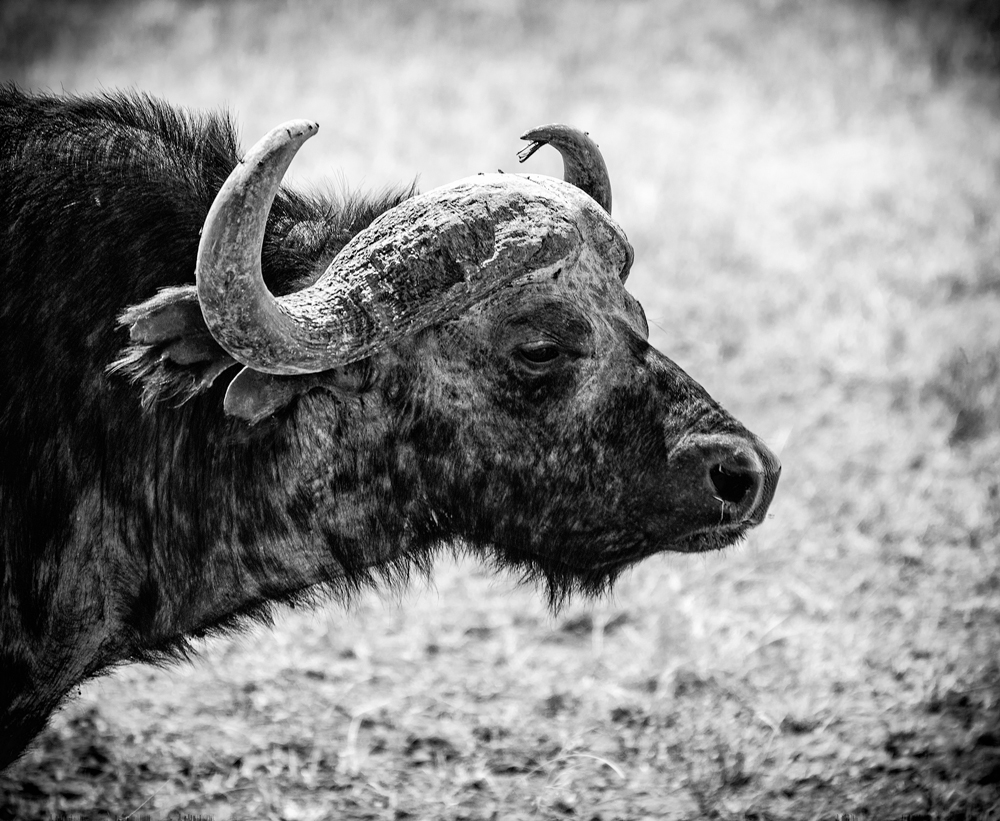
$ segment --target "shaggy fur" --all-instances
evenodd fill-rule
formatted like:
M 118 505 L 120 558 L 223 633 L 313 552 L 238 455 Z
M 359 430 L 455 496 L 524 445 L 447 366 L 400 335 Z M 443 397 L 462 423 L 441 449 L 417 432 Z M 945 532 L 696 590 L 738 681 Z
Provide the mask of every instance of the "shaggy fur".
M 15 758 L 75 685 L 117 664 L 181 657 L 190 638 L 266 617 L 273 603 L 309 599 L 324 590 L 340 597 L 371 583 L 402 584 L 411 571 L 427 572 L 435 547 L 458 544 L 503 569 L 546 580 L 554 603 L 573 590 L 605 590 L 624 567 L 661 549 L 704 550 L 732 544 L 764 514 L 777 474 L 772 470 L 762 508 L 736 516 L 724 498 L 710 498 L 702 457 L 683 444 L 699 434 L 723 434 L 762 454 L 767 451 L 677 366 L 648 346 L 642 309 L 624 290 L 616 269 L 558 270 L 512 282 L 466 312 L 397 341 L 376 356 L 332 371 L 277 383 L 281 399 L 256 426 L 223 415 L 223 396 L 237 370 L 205 329 L 192 287 L 199 233 L 213 199 L 239 158 L 233 127 L 223 116 L 190 116 L 146 97 L 119 95 L 87 98 L 29 96 L 8 85 L 0 90 L 0 351 L 0 527 L 3 531 L 0 643 L 0 767 Z M 368 198 L 318 199 L 280 191 L 270 214 L 262 257 L 263 277 L 274 294 L 290 293 L 314 281 L 349 239 L 414 192 L 408 189 Z M 125 328 L 162 307 L 171 333 L 142 344 L 130 343 Z

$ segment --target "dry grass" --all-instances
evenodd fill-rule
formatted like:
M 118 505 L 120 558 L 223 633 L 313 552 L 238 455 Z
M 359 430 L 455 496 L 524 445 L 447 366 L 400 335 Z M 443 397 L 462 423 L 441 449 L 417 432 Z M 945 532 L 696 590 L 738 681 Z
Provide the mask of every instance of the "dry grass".
M 782 453 L 784 474 L 771 519 L 741 549 L 707 557 L 662 556 L 641 564 L 605 602 L 578 602 L 552 617 L 535 591 L 490 578 L 474 561 L 441 561 L 432 587 L 420 586 L 396 600 L 367 595 L 350 608 L 286 613 L 274 630 L 209 643 L 195 664 L 161 671 L 135 666 L 88 685 L 4 781 L 0 817 L 47 817 L 59 811 L 97 810 L 156 819 L 198 813 L 218 819 L 698 819 L 897 818 L 909 813 L 952 819 L 1000 818 L 1000 184 L 1000 82 L 959 58 L 940 66 L 950 39 L 928 35 L 927 18 L 871 3 L 798 0 L 631 2 L 252 2 L 21 3 L 0 6 L 0 70 L 29 87 L 82 91 L 135 85 L 184 105 L 235 109 L 248 142 L 284 118 L 316 117 L 323 130 L 295 162 L 297 180 L 346 179 L 352 187 L 392 185 L 420 174 L 423 188 L 498 165 L 512 171 L 520 131 L 543 122 L 567 121 L 589 129 L 603 147 L 615 184 L 616 214 L 638 251 L 630 285 L 654 323 L 653 340 Z M 532 170 L 559 174 L 559 159 L 539 153 Z

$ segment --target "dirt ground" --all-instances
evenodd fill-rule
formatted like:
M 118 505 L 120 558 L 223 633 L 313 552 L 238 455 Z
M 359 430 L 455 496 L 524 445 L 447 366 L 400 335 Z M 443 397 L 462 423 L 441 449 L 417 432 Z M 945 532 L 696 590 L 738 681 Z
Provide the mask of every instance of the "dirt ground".
M 926 4 L 790 0 L 315 2 L 5 2 L 0 5 L 0 77 L 33 89 L 78 92 L 135 87 L 192 108 L 231 109 L 248 144 L 282 119 L 314 117 L 322 129 L 294 162 L 293 185 L 374 188 L 419 180 L 423 189 L 483 170 L 514 170 L 522 130 L 558 120 L 586 128 L 602 146 L 615 187 L 615 214 L 637 250 L 630 286 L 652 320 L 651 340 L 780 453 L 785 469 L 770 518 L 740 548 L 709 556 L 664 555 L 641 563 L 606 601 L 578 601 L 551 615 L 538 590 L 492 574 L 474 557 L 440 558 L 433 579 L 401 593 L 367 592 L 351 604 L 283 612 L 274 628 L 207 642 L 192 663 L 164 669 L 132 666 L 87 685 L 1 781 L 0 818 L 425 819 L 1000 819 L 1000 81 L 976 32 L 926 13 Z M 531 159 L 533 172 L 561 174 L 554 151 Z

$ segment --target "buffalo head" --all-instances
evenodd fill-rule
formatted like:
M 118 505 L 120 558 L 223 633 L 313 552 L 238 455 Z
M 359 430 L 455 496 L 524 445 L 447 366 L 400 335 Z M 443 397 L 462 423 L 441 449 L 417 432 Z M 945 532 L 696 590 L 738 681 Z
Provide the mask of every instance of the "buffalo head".
M 359 232 L 308 287 L 277 297 L 265 286 L 260 259 L 272 201 L 295 151 L 318 130 L 314 123 L 296 120 L 272 131 L 250 151 L 219 192 L 204 227 L 197 264 L 197 302 L 211 336 L 242 369 L 227 387 L 225 411 L 252 422 L 287 412 L 296 432 L 295 455 L 280 482 L 295 503 L 296 526 L 325 533 L 332 546 L 347 539 L 353 547 L 340 561 L 373 567 L 432 543 L 451 542 L 490 552 L 499 564 L 545 575 L 554 590 L 601 588 L 636 560 L 660 551 L 701 551 L 729 546 L 764 519 L 781 470 L 777 458 L 674 363 L 649 345 L 644 310 L 623 287 L 634 256 L 625 234 L 611 216 L 611 190 L 601 153 L 585 134 L 561 125 L 528 131 L 523 159 L 547 142 L 563 155 L 566 180 L 534 175 L 482 174 L 406 199 Z M 150 342 L 158 323 L 131 313 L 132 340 Z

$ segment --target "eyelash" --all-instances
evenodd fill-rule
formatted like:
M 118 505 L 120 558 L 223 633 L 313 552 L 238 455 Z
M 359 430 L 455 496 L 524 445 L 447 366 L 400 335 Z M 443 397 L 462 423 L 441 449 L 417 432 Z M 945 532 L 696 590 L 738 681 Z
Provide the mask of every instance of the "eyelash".
M 519 356 L 528 363 L 532 365 L 543 365 L 554 361 L 561 356 L 562 352 L 558 346 L 550 343 L 530 343 L 530 344 L 519 346 L 518 351 Z

